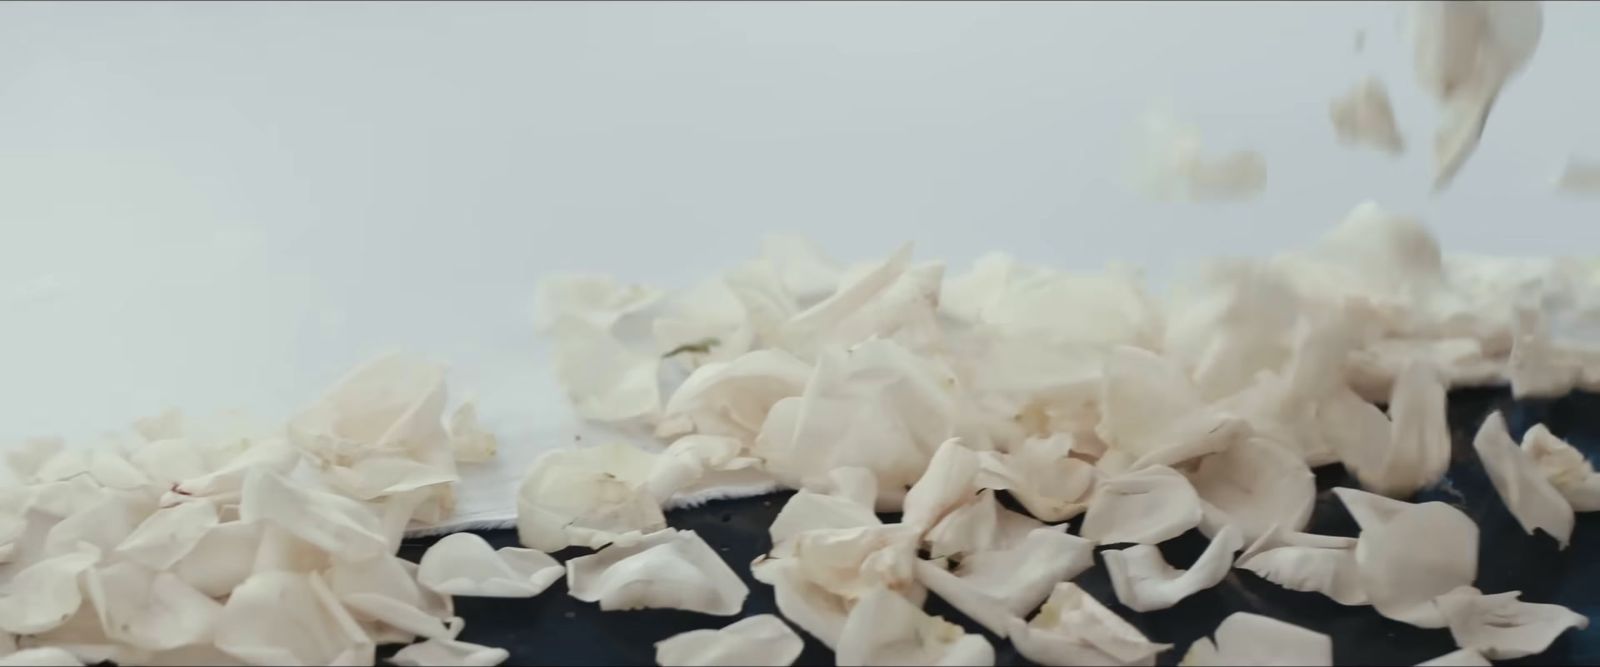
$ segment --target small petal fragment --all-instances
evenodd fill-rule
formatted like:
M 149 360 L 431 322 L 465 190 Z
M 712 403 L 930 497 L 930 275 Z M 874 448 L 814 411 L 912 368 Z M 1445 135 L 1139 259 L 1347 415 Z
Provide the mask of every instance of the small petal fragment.
M 1340 143 L 1370 146 L 1396 156 L 1404 150 L 1404 142 L 1397 128 L 1388 93 L 1381 81 L 1370 76 L 1364 78 L 1349 90 L 1330 104 L 1330 117 Z
M 656 643 L 656 662 L 663 667 L 787 667 L 793 664 L 804 648 L 804 642 L 795 631 L 775 615 L 761 614 L 743 619 L 719 629 L 694 630 L 678 634 Z
M 1070 580 L 1093 565 L 1093 542 L 1050 528 L 1039 528 L 1028 533 L 1021 543 L 1006 549 L 981 551 L 964 557 L 952 572 L 931 561 L 917 561 L 916 574 L 918 582 L 984 627 L 1004 638 L 1009 631 L 1009 619 L 1024 617 L 1043 602 L 1058 582 Z

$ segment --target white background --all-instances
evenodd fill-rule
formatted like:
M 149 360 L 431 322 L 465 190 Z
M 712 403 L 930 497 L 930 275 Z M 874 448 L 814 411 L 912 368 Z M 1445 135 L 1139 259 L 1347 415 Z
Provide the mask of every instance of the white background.
M 234 406 L 279 419 L 350 367 L 385 347 L 400 346 L 450 361 L 458 384 L 482 391 L 487 413 L 507 426 L 566 412 L 550 388 L 528 320 L 533 283 L 551 270 L 595 270 L 676 286 L 749 255 L 768 232 L 805 232 L 842 259 L 865 259 L 915 239 L 921 256 L 948 258 L 954 271 L 988 248 L 1063 266 L 1090 268 L 1123 258 L 1163 278 L 1205 255 L 1266 253 L 1310 240 L 1364 198 L 1425 216 L 1450 250 L 1515 254 L 1592 253 L 1600 246 L 1600 202 L 1556 197 L 1548 184 L 1570 151 L 1600 154 L 1599 4 L 1548 3 L 1541 50 L 1496 106 L 1481 148 L 1447 193 L 1429 196 L 1432 105 L 1416 91 L 1395 7 L 1386 3 L 921 3 L 592 3 L 107 3 L 0 3 L 0 437 L 101 432 L 173 404 L 195 413 Z M 1146 201 L 1123 184 L 1136 116 L 1164 101 L 1199 126 L 1215 149 L 1256 148 L 1268 158 L 1269 186 L 1261 198 L 1240 204 L 1165 204 Z M 1388 81 L 1410 149 L 1402 159 L 1338 146 L 1327 121 L 1328 99 L 1369 71 Z

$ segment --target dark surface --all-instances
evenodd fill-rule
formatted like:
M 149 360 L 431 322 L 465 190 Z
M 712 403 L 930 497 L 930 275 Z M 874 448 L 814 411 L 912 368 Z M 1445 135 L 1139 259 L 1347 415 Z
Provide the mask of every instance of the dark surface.
M 1525 535 L 1499 499 L 1471 448 L 1471 437 L 1491 410 L 1503 410 L 1514 437 L 1539 422 L 1582 450 L 1591 461 L 1600 458 L 1600 395 L 1574 395 L 1559 400 L 1513 402 L 1505 390 L 1466 390 L 1451 393 L 1449 410 L 1455 456 L 1446 479 L 1414 500 L 1439 500 L 1461 508 L 1481 527 L 1478 587 L 1487 593 L 1521 590 L 1525 601 L 1562 604 L 1592 619 L 1589 630 L 1566 632 L 1545 654 L 1497 664 L 1600 664 L 1600 513 L 1579 514 L 1570 547 L 1562 552 L 1548 535 Z M 1158 659 L 1162 665 L 1176 664 L 1192 641 L 1210 634 L 1222 619 L 1236 611 L 1252 611 L 1331 635 L 1337 664 L 1413 664 L 1456 650 L 1448 631 L 1419 629 L 1381 617 L 1369 607 L 1344 607 L 1318 594 L 1289 591 L 1241 570 L 1234 570 L 1220 585 L 1193 595 L 1168 610 L 1136 614 L 1118 604 L 1099 561 L 1074 581 L 1155 640 L 1176 645 Z M 509 649 L 512 664 L 591 665 L 654 665 L 654 643 L 686 630 L 722 627 L 736 619 L 673 611 L 600 612 L 597 606 L 568 597 L 564 582 L 558 582 L 535 599 L 456 598 L 457 613 L 467 621 L 462 640 Z M 734 567 L 752 589 L 743 614 L 777 613 L 771 589 L 751 579 L 748 564 L 769 547 L 767 528 L 789 495 L 777 494 L 755 498 L 720 502 L 667 514 L 674 528 L 696 531 Z M 1317 469 L 1319 499 L 1307 532 L 1354 537 L 1358 528 L 1328 489 L 1355 485 L 1337 465 Z M 1172 565 L 1186 568 L 1207 545 L 1204 537 L 1193 531 L 1159 546 Z M 832 665 L 832 653 L 801 631 L 807 643 L 797 665 Z M 984 631 L 932 594 L 925 609 L 974 631 Z M 996 648 L 998 665 L 1026 664 L 1007 642 L 986 634 Z M 516 546 L 514 530 L 479 532 L 496 546 Z M 418 540 L 404 545 L 400 555 L 415 561 L 432 540 Z M 588 552 L 573 549 L 555 555 L 561 560 Z

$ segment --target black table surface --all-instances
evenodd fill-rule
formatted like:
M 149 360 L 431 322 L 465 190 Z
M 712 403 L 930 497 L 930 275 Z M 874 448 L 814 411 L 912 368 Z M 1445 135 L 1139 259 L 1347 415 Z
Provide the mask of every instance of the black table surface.
M 1471 438 L 1490 411 L 1502 410 L 1514 437 L 1539 422 L 1582 450 L 1591 461 L 1600 459 L 1600 395 L 1576 394 L 1558 400 L 1514 401 L 1506 390 L 1476 389 L 1451 392 L 1449 406 L 1454 456 L 1446 480 L 1418 494 L 1416 501 L 1439 500 L 1460 508 L 1479 525 L 1481 534 L 1477 587 L 1488 593 L 1519 590 L 1524 601 L 1562 604 L 1592 619 L 1588 630 L 1567 632 L 1543 654 L 1499 664 L 1600 664 L 1600 512 L 1579 515 L 1570 546 L 1562 551 L 1546 534 L 1526 535 L 1495 493 L 1471 446 Z M 1073 580 L 1154 640 L 1175 644 L 1158 658 L 1160 665 L 1176 664 L 1193 640 L 1210 635 L 1223 618 L 1237 611 L 1251 611 L 1331 635 L 1336 664 L 1410 665 L 1456 650 L 1448 630 L 1417 628 L 1384 618 L 1368 607 L 1346 607 L 1318 594 L 1287 590 L 1236 568 L 1218 586 L 1200 592 L 1165 610 L 1138 614 L 1116 603 L 1102 561 Z M 588 665 L 654 665 L 654 643 L 684 631 L 725 626 L 737 619 L 670 610 L 601 612 L 596 605 L 569 597 L 563 580 L 532 599 L 456 598 L 457 613 L 467 621 L 461 640 L 508 649 L 511 664 Z M 771 588 L 751 578 L 748 564 L 771 546 L 767 528 L 789 496 L 787 492 L 669 512 L 669 525 L 698 533 L 731 564 L 752 589 L 742 616 L 777 613 Z M 1329 489 L 1356 485 L 1337 464 L 1316 470 L 1319 495 L 1307 532 L 1355 537 L 1358 528 Z M 1004 640 L 997 639 L 931 593 L 925 609 L 991 639 L 999 665 L 1031 665 Z M 1206 546 L 1206 538 L 1193 531 L 1159 546 L 1164 555 L 1175 567 L 1188 567 Z M 832 665 L 832 652 L 801 630 L 806 643 L 797 665 Z M 478 531 L 495 546 L 516 546 L 515 530 Z M 415 561 L 433 539 L 410 540 L 401 548 L 401 556 Z M 553 555 L 562 560 L 589 552 L 571 548 Z

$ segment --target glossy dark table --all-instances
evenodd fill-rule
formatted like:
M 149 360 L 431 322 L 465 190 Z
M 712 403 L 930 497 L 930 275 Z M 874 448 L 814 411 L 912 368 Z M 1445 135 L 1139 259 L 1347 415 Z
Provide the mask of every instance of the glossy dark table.
M 1455 454 L 1446 481 L 1418 495 L 1417 500 L 1440 500 L 1459 507 L 1478 523 L 1481 533 L 1478 587 L 1487 593 L 1521 590 L 1525 601 L 1560 603 L 1592 619 L 1588 630 L 1567 632 L 1544 654 L 1498 664 L 1600 664 L 1600 513 L 1579 514 L 1570 547 L 1563 552 L 1545 535 L 1526 536 L 1498 498 L 1471 447 L 1471 438 L 1484 417 L 1497 408 L 1505 413 L 1513 437 L 1539 422 L 1582 450 L 1591 461 L 1600 459 L 1600 395 L 1577 394 L 1551 401 L 1513 401 L 1505 389 L 1452 391 L 1449 410 Z M 1073 580 L 1155 640 L 1176 645 L 1160 657 L 1160 665 L 1176 664 L 1192 641 L 1210 634 L 1223 618 L 1236 611 L 1253 611 L 1331 635 L 1337 664 L 1412 665 L 1456 649 L 1448 631 L 1419 629 L 1381 617 L 1369 607 L 1345 607 L 1317 594 L 1289 591 L 1237 568 L 1218 586 L 1195 595 L 1166 610 L 1138 615 L 1116 603 L 1101 562 Z M 736 619 L 673 611 L 606 612 L 567 596 L 564 582 L 559 582 L 534 599 L 456 598 L 457 611 L 467 622 L 461 639 L 510 650 L 510 664 L 589 665 L 653 665 L 655 642 L 687 630 L 722 627 Z M 667 515 L 672 527 L 697 531 L 744 577 L 751 589 L 744 614 L 776 613 L 771 588 L 750 578 L 747 564 L 769 548 L 767 528 L 789 495 L 774 495 L 716 503 Z M 1354 536 L 1358 529 L 1329 489 L 1355 485 L 1338 465 L 1316 470 L 1320 496 L 1307 532 Z M 1172 565 L 1185 568 L 1204 550 L 1206 538 L 1193 531 L 1159 547 Z M 832 665 L 832 653 L 802 631 L 807 646 L 796 665 Z M 926 609 L 979 633 L 983 630 L 932 594 Z M 1031 665 L 1014 652 L 1009 643 L 991 636 L 1000 665 Z M 495 546 L 516 545 L 514 530 L 480 531 Z M 400 555 L 415 561 L 432 540 L 418 540 L 404 545 Z M 583 554 L 585 549 L 555 554 L 560 559 Z

